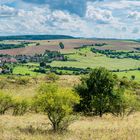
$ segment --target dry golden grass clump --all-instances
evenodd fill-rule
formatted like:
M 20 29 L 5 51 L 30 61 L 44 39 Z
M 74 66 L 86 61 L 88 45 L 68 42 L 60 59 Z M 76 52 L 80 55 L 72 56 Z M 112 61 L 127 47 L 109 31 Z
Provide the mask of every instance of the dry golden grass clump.
M 27 114 L 24 116 L 16 117 L 7 115 L 1 116 L 0 117 L 0 140 L 139 140 L 140 136 L 140 113 L 136 113 L 132 115 L 123 119 L 110 116 L 110 115 L 103 116 L 103 118 L 97 117 L 79 117 L 79 119 L 72 124 L 70 126 L 68 131 L 67 132 L 59 133 L 55 133 L 55 134 L 49 129 L 51 128 L 50 123 L 45 115 L 37 114 Z

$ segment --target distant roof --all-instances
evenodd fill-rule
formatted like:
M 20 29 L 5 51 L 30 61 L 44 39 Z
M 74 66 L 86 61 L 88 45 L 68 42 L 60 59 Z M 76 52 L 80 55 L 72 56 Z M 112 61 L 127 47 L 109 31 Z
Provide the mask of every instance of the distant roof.
M 12 58 L 0 57 L 0 63 L 3 62 L 12 63 L 16 63 L 18 61 L 14 58 Z

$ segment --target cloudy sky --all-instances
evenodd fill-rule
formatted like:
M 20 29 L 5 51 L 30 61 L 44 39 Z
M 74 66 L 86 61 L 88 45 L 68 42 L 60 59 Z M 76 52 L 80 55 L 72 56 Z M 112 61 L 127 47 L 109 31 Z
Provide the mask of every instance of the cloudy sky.
M 87 37 L 113 38 L 140 38 L 140 0 L 0 0 L 0 35 L 11 35 L 34 34 L 59 34 L 76 36 Z

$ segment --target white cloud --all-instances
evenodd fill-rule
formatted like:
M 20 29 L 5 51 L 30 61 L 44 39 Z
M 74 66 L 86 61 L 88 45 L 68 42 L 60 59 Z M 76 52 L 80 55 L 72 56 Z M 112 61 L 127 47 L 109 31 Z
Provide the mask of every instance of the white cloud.
M 128 18 L 129 18 L 133 20 L 140 20 L 140 12 L 136 11 L 130 11 L 128 14 Z
M 118 9 L 123 9 L 135 7 L 139 7 L 140 5 L 140 1 L 138 0 L 116 0 L 118 1 L 114 0 L 110 0 L 112 1 L 107 1 L 102 3 L 101 7 L 107 7 L 109 9 L 113 9 L 111 10 Z
M 113 15 L 112 11 L 111 10 L 103 9 L 96 7 L 96 5 L 94 5 L 94 3 L 89 2 L 87 5 L 87 7 L 86 16 L 85 16 L 87 20 L 89 20 L 93 23 L 97 25 L 103 24 L 115 28 L 121 28 L 119 27 L 124 25 L 120 20 L 119 22 L 119 18 L 114 16 Z
M 100 24 L 107 24 L 112 22 L 116 19 L 112 16 L 112 12 L 108 10 L 104 10 L 96 8 L 95 8 L 94 4 L 90 3 L 89 2 L 87 6 L 86 17 L 87 19 L 92 20 L 95 22 L 99 23 Z
M 117 0 L 108 0 L 100 2 L 94 2 L 91 0 L 87 4 L 86 12 L 83 17 L 81 17 L 75 14 L 71 14 L 70 12 L 62 10 L 53 10 L 47 5 L 34 5 L 22 2 L 19 0 L 6 0 L 8 2 L 16 1 L 16 7 L 12 6 L 4 5 L 0 5 L 0 35 L 19 34 L 67 34 L 75 36 L 102 37 L 132 38 L 140 36 L 139 28 L 140 22 L 140 11 L 139 7 L 140 5 L 140 1 L 121 0 L 115 1 Z M 0 4 L 5 2 L 5 0 L 0 0 Z
M 0 8 L 0 33 L 7 34 L 7 33 L 12 34 L 35 34 L 39 33 L 46 34 L 70 34 L 74 33 L 74 35 L 78 35 L 79 31 L 82 35 L 86 35 L 87 27 L 85 21 L 83 20 L 79 17 L 75 15 L 70 15 L 69 13 L 58 10 L 52 11 L 47 7 L 43 8 L 33 7 L 30 11 L 22 10 L 17 10 L 13 8 L 11 8 L 7 6 L 2 6 L 4 7 Z M 5 17 L 4 19 L 1 17 Z M 17 14 L 16 15 L 16 16 L 13 15 Z
M 18 15 L 17 14 L 17 10 L 14 9 L 14 8 L 3 5 L 4 6 L 0 6 L 0 18 L 5 17 L 9 17 Z

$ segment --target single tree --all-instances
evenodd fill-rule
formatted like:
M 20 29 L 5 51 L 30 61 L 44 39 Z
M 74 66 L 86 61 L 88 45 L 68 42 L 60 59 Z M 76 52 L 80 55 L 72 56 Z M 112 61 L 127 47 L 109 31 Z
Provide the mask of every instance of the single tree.
M 41 86 L 39 90 L 39 94 L 35 97 L 33 106 L 34 106 L 37 111 L 41 111 L 42 112 L 47 113 L 49 119 L 52 125 L 54 131 L 62 130 L 63 129 L 67 129 L 64 127 L 67 127 L 69 122 L 70 121 L 66 118 L 69 118 L 70 114 L 72 113 L 73 107 L 75 104 L 79 102 L 79 96 L 75 93 L 68 89 L 59 89 L 54 85 L 45 85 L 45 84 Z
M 84 111 L 86 113 L 90 113 L 101 116 L 99 117 L 102 117 L 103 114 L 109 112 L 110 104 L 110 100 L 112 99 L 114 86 L 115 86 L 115 82 L 114 77 L 107 69 L 101 67 L 93 70 L 86 78 L 82 78 L 81 80 L 81 84 L 75 87 L 76 91 L 80 94 L 79 95 L 82 99 L 79 105 L 76 106 L 76 110 L 80 111 Z
M 135 75 L 132 75 L 131 78 L 131 80 L 135 80 L 136 76 L 135 78 Z
M 61 41 L 59 44 L 59 45 L 61 49 L 64 49 L 64 45 Z

